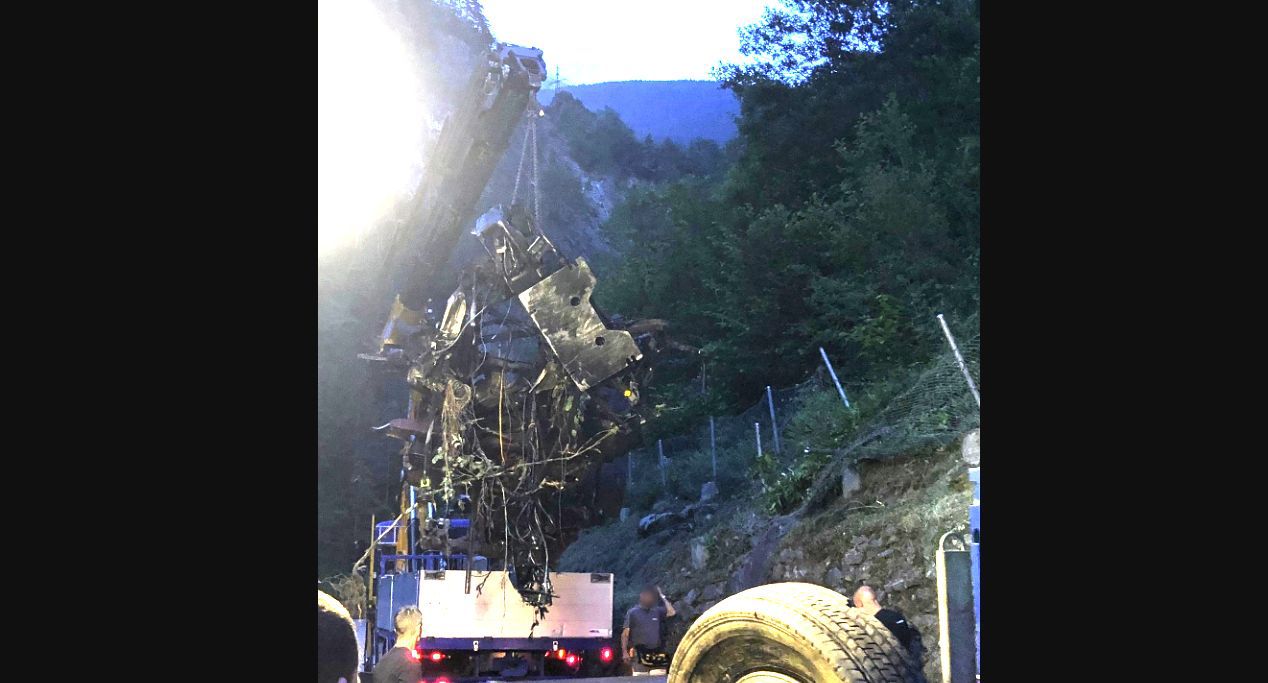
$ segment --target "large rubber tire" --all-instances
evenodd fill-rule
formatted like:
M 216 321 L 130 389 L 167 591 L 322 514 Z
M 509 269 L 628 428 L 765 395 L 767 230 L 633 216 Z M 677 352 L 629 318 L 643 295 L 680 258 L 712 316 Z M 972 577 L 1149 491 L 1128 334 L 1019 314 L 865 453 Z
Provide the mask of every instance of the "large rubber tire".
M 724 599 L 699 617 L 682 638 L 669 671 L 668 683 L 726 683 L 770 681 L 794 683 L 926 683 L 921 667 L 880 621 L 849 606 L 844 596 L 826 588 L 806 583 L 776 583 L 753 588 Z

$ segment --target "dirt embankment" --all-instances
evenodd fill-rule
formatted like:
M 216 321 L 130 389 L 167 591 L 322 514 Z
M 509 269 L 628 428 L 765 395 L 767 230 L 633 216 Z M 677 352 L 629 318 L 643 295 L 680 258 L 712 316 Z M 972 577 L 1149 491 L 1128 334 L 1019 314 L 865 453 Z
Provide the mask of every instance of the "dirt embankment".
M 615 620 L 634 604 L 639 585 L 656 582 L 674 602 L 682 617 L 669 622 L 670 644 L 676 644 L 693 620 L 723 598 L 745 587 L 780 581 L 802 581 L 823 585 L 848 596 L 863 583 L 876 588 L 883 603 L 902 611 L 921 632 L 928 651 L 925 669 L 930 680 L 939 680 L 935 563 L 935 547 L 942 534 L 967 522 L 971 488 L 956 446 L 931 453 L 856 464 L 861 486 L 847 498 L 837 496 L 821 508 L 798 518 L 791 516 L 771 518 L 758 513 L 756 504 L 745 495 L 723 503 L 716 513 L 694 521 L 692 527 L 667 530 L 639 539 L 636 518 L 586 531 L 560 558 L 560 571 L 611 571 L 617 575 Z M 663 501 L 656 508 L 671 509 L 688 501 Z

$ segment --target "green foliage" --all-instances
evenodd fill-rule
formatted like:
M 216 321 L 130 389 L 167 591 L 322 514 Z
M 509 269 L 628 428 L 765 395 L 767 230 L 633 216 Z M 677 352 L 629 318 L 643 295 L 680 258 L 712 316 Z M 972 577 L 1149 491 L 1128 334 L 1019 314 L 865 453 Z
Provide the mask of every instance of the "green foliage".
M 717 175 L 725 165 L 726 155 L 718 144 L 710 140 L 698 139 L 684 147 L 669 139 L 658 143 L 649 136 L 640 142 L 632 131 L 610 107 L 595 113 L 586 108 L 583 103 L 568 92 L 559 92 L 548 107 L 548 112 L 555 127 L 566 140 L 570 157 L 587 173 L 613 176 L 623 179 L 633 178 L 654 182 L 669 182 L 688 175 L 706 176 Z
M 790 386 L 819 364 L 818 346 L 826 347 L 849 391 L 926 360 L 943 346 L 935 314 L 964 319 L 977 310 L 979 299 L 978 21 L 976 4 L 962 0 L 941 3 L 790 0 L 745 33 L 745 53 L 767 57 L 754 66 L 725 70 L 729 85 L 741 96 L 741 115 L 733 165 L 726 174 L 696 176 L 636 189 L 613 212 L 605 227 L 624 255 L 605 269 L 609 306 L 628 317 L 667 317 L 677 338 L 704 349 L 711 384 L 708 397 L 664 386 L 694 381 L 697 374 L 678 369 L 659 374 L 652 394 L 666 416 L 689 416 L 697 406 L 739 408 L 768 384 Z
M 759 483 L 761 505 L 770 514 L 783 514 L 789 512 L 802 502 L 814 478 L 826 463 L 830 461 L 836 449 L 844 445 L 847 439 L 855 434 L 860 422 L 860 411 L 845 408 L 837 393 L 833 389 L 810 392 L 796 405 L 788 422 L 783 436 L 785 447 L 791 451 L 791 457 L 779 458 L 769 451 L 756 461 L 751 469 L 752 478 Z
M 978 28 L 976 6 L 968 2 L 941 3 L 788 1 L 794 13 L 775 11 L 747 33 L 746 50 L 772 59 L 728 72 L 729 83 L 741 97 L 741 114 L 735 161 L 726 174 L 695 175 L 633 189 L 604 226 L 623 257 L 605 264 L 604 302 L 628 317 L 667 317 L 676 338 L 704 349 L 710 386 L 707 395 L 698 391 L 698 365 L 666 366 L 646 395 L 656 411 L 647 431 L 657 437 L 695 429 L 707 416 L 743 407 L 767 385 L 794 385 L 821 363 L 817 347 L 826 347 L 854 402 L 847 411 L 833 389 L 810 394 L 795 410 L 783 438 L 789 452 L 757 458 L 752 445 L 725 448 L 737 467 L 757 485 L 764 508 L 772 514 L 786 513 L 802 503 L 823 466 L 875 419 L 894 419 L 894 443 L 912 447 L 934 446 L 966 423 L 963 390 L 937 374 L 926 403 L 912 389 L 926 386 L 924 364 L 944 349 L 936 313 L 958 321 L 973 317 L 979 305 Z M 704 476 L 687 461 L 671 477 L 667 493 L 690 499 Z M 657 472 L 634 482 L 631 503 L 645 510 L 663 493 Z M 661 164 L 677 164 L 677 150 L 665 145 Z M 643 167 L 644 177 L 656 179 L 659 168 Z
M 830 459 L 826 453 L 813 451 L 798 459 L 792 466 L 780 468 L 775 464 L 764 464 L 758 468 L 761 493 L 761 503 L 764 510 L 770 514 L 785 514 L 793 510 L 803 499 L 817 474 Z M 762 459 L 770 458 L 767 454 Z

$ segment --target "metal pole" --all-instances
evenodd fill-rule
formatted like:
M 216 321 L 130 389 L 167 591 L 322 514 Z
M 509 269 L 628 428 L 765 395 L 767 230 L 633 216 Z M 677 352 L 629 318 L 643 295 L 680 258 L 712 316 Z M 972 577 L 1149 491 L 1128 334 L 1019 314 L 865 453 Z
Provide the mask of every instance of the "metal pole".
M 755 421 L 754 425 L 757 450 L 757 457 L 760 459 L 762 456 L 762 452 L 760 432 L 760 423 Z
M 665 467 L 665 457 L 663 453 L 663 441 L 658 439 L 657 446 L 658 446 L 659 466 L 662 482 L 662 489 L 666 488 L 667 485 Z
M 717 478 L 716 445 L 715 420 L 713 416 L 710 416 L 710 433 L 711 453 L 713 476 L 713 481 L 716 482 Z
M 841 384 L 827 355 L 822 346 L 819 349 L 826 366 L 840 396 L 844 403 L 845 407 L 850 408 L 850 404 Z
M 972 379 L 966 364 L 945 321 L 943 314 L 938 314 L 937 317 L 947 338 L 959 366 L 969 386 L 971 392 L 980 409 L 980 396 L 977 388 Z
M 772 423 L 773 441 L 775 451 L 778 455 L 782 452 L 780 442 L 775 411 L 773 403 L 771 386 L 767 384 L 766 391 L 769 409 Z
M 362 657 L 364 671 L 371 671 L 374 663 L 372 659 L 375 629 L 377 618 L 375 600 L 374 573 L 374 554 L 378 543 L 377 532 L 376 515 L 372 514 L 371 523 L 370 546 L 370 561 L 368 562 L 366 611 L 364 615 L 366 621 Z
M 417 515 L 417 504 L 415 488 L 407 482 L 409 493 L 410 508 L 408 521 L 409 527 L 408 533 L 409 541 L 409 549 L 406 554 L 410 555 L 415 554 L 417 541 L 415 530 Z M 415 569 L 414 559 L 408 559 L 408 565 L 411 571 Z
M 949 532 L 940 539 L 936 553 L 935 566 L 937 581 L 939 636 L 942 678 L 942 683 L 975 683 L 977 671 L 975 660 L 975 625 L 970 553 L 956 534 Z M 950 538 L 959 548 L 946 548 L 946 541 Z

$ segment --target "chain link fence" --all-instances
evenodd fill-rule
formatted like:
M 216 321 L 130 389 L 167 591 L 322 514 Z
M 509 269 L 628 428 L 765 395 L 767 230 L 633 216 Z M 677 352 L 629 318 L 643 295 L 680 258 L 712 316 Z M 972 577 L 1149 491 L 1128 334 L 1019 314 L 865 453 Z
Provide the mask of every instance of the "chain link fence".
M 790 472 L 805 479 L 803 493 L 810 493 L 812 475 L 832 461 L 889 458 L 950 445 L 966 432 L 979 426 L 980 412 L 952 350 L 945 344 L 942 352 L 895 380 L 875 383 L 857 382 L 841 377 L 851 407 L 846 409 L 826 367 L 822 363 L 807 379 L 795 386 L 764 391 L 748 408 L 738 414 L 707 419 L 689 433 L 648 444 L 627 456 L 627 506 L 637 511 L 648 510 L 659 499 L 697 500 L 705 482 L 714 481 L 724 498 L 751 487 L 767 473 Z M 980 389 L 980 332 L 976 314 L 953 331 L 970 375 Z M 825 434 L 839 440 L 825 443 Z

